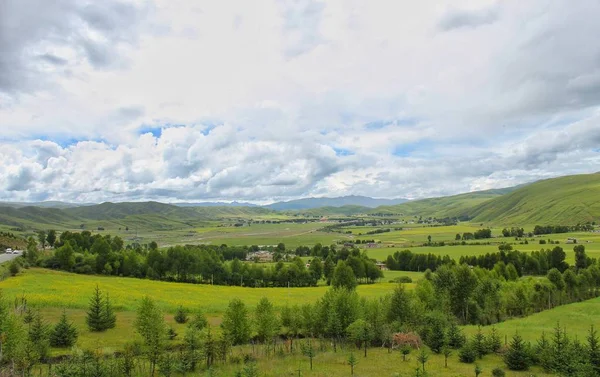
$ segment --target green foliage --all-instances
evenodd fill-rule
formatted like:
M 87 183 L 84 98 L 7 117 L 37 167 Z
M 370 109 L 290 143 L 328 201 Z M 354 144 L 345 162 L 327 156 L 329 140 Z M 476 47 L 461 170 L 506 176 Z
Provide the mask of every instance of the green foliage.
M 86 318 L 86 323 L 90 331 L 95 332 L 100 332 L 116 327 L 116 315 L 110 302 L 108 294 L 103 299 L 102 293 L 97 285 L 90 300 Z
M 474 363 L 478 356 L 478 353 L 474 345 L 470 342 L 465 343 L 459 352 L 459 360 L 464 363 Z
M 263 343 L 272 340 L 279 332 L 281 325 L 275 311 L 272 303 L 264 296 L 259 302 L 255 310 L 254 321 L 258 340 Z
M 174 319 L 177 323 L 182 324 L 187 323 L 189 318 L 186 309 L 184 309 L 182 305 L 180 305 L 177 310 L 176 315 L 175 313 Z
M 61 348 L 71 347 L 74 345 L 78 337 L 78 333 L 76 328 L 73 324 L 69 322 L 65 311 L 64 310 L 59 321 L 55 326 L 50 335 L 50 344 L 54 347 L 63 347 Z
M 334 288 L 343 288 L 351 290 L 355 289 L 357 285 L 357 282 L 355 274 L 351 267 L 346 264 L 343 260 L 339 260 L 334 270 L 332 279 L 331 283 Z
M 486 350 L 490 352 L 497 352 L 501 349 L 502 345 L 502 341 L 495 327 L 492 327 L 492 328 L 485 340 L 486 346 Z
M 507 351 L 504 356 L 504 360 L 507 366 L 511 370 L 520 371 L 524 370 L 528 370 L 531 362 L 530 357 L 528 350 L 528 346 L 523 340 L 521 336 L 517 332 L 513 337 L 510 343 Z
M 233 345 L 237 345 L 247 343 L 250 338 L 250 333 L 251 329 L 250 322 L 248 318 L 248 312 L 244 303 L 239 298 L 231 300 L 227 309 L 223 316 L 223 320 L 221 324 L 221 327 L 225 336 Z
M 194 314 L 188 325 L 197 329 L 197 330 L 201 330 L 205 329 L 208 325 L 208 321 L 204 313 L 201 309 L 197 309 Z
M 425 365 L 427 362 L 429 358 L 429 356 L 425 349 L 423 348 L 422 348 L 417 357 L 417 361 L 422 365 L 422 369 L 424 373 L 425 371 Z
M 20 271 L 21 267 L 17 260 L 14 260 L 10 263 L 9 267 L 9 271 L 12 276 L 16 276 Z
M 163 314 L 150 297 L 146 296 L 142 301 L 137 311 L 134 326 L 138 333 L 144 341 L 146 354 L 151 364 L 151 374 L 154 375 L 155 366 L 161 356 L 164 345 L 164 340 L 166 336 L 166 327 Z
M 460 349 L 466 342 L 466 338 L 456 323 L 452 321 L 449 326 L 447 334 L 448 344 L 451 348 L 456 349 Z
M 350 365 L 351 369 L 351 374 L 353 377 L 354 373 L 354 369 L 357 364 L 358 364 L 358 360 L 354 355 L 353 353 L 350 353 L 347 360 L 348 365 Z
M 505 371 L 500 368 L 497 367 L 492 370 L 492 376 L 495 377 L 505 377 Z

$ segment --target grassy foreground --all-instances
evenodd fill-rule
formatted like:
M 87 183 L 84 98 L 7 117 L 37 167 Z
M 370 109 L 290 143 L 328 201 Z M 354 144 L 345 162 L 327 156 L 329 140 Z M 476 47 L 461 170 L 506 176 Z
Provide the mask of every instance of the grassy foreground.
M 311 303 L 322 297 L 327 290 L 327 286 L 300 288 L 253 288 L 204 285 L 164 282 L 143 279 L 82 275 L 37 268 L 31 268 L 16 276 L 0 282 L 0 288 L 9 300 L 24 295 L 32 306 L 44 308 L 50 307 L 59 308 L 86 309 L 88 305 L 88 300 L 96 285 L 102 290 L 109 292 L 111 300 L 118 311 L 134 311 L 143 297 L 147 295 L 151 296 L 163 310 L 173 313 L 180 304 L 189 308 L 201 307 L 207 314 L 222 314 L 232 298 L 240 298 L 249 306 L 254 307 L 262 297 L 267 297 L 278 306 Z M 382 283 L 358 286 L 358 293 L 364 297 L 379 297 L 391 292 L 396 284 L 382 282 Z

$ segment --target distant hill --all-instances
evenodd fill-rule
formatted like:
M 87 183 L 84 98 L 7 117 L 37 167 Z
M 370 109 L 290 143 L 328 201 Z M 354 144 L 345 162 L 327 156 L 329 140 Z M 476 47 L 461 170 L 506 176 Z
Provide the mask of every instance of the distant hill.
M 296 213 L 308 216 L 350 216 L 362 214 L 365 214 L 371 211 L 373 209 L 368 207 L 355 205 L 346 205 L 339 207 L 335 207 L 329 206 L 302 210 L 292 211 L 287 211 L 292 213 Z
M 488 201 L 480 203 L 469 210 L 469 214 L 476 221 L 492 221 L 503 224 L 537 224 L 544 225 L 557 224 L 574 225 L 579 222 L 596 221 L 600 220 L 600 173 L 593 174 L 575 175 L 543 180 L 521 187 L 511 192 Z
M 30 206 L 17 208 L 13 207 L 0 207 L 0 224 L 8 226 L 27 230 L 46 229 L 77 229 L 83 227 L 83 229 L 94 229 L 98 227 L 109 228 L 123 227 L 146 229 L 181 229 L 201 225 L 211 220 L 247 218 L 278 213 L 266 208 L 256 207 L 180 207 L 173 205 L 155 202 L 108 203 L 70 208 L 47 208 Z
M 406 202 L 398 205 L 390 206 L 382 206 L 371 210 L 369 214 L 388 215 L 417 216 L 443 218 L 449 217 L 454 218 L 464 218 L 469 217 L 470 211 L 474 206 L 488 201 L 492 199 L 503 195 L 500 190 L 488 190 L 462 194 L 451 196 L 425 199 Z
M 377 199 L 369 197 L 351 195 L 353 196 L 334 197 L 330 198 L 326 197 L 320 198 L 306 198 L 295 200 L 273 203 L 264 207 L 282 211 L 289 210 L 303 210 L 324 207 L 340 207 L 349 205 L 352 206 L 359 206 L 373 208 L 384 205 L 392 205 L 406 202 L 408 199 Z
M 181 207 L 256 207 L 257 205 L 252 203 L 244 202 L 240 202 L 235 201 L 231 202 L 190 202 L 172 203 L 173 205 Z

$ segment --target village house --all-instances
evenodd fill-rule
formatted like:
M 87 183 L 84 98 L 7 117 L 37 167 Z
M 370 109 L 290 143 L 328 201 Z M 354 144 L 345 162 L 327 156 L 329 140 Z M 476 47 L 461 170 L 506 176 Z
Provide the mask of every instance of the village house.
M 252 261 L 264 263 L 271 262 L 273 262 L 273 253 L 269 251 L 265 250 L 260 250 L 255 252 L 251 252 L 247 254 L 246 261 Z

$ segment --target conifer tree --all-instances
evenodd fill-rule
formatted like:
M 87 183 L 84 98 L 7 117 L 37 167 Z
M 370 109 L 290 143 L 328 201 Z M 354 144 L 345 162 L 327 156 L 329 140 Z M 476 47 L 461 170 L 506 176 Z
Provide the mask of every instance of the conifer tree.
M 353 377 L 354 373 L 354 369 L 357 364 L 358 364 L 358 361 L 352 352 L 349 356 L 347 361 L 351 368 L 351 374 Z
M 465 337 L 455 322 L 451 322 L 447 335 L 448 344 L 451 348 L 456 349 L 460 349 L 464 345 L 466 341 Z
M 180 305 L 177 310 L 176 315 L 175 313 L 174 319 L 177 323 L 182 324 L 186 323 L 187 322 L 189 318 L 187 312 L 188 311 L 184 309 L 182 305 Z
M 597 332 L 592 324 L 588 333 L 587 340 L 587 349 L 590 363 L 596 374 L 596 375 L 600 375 L 600 346 L 597 334 Z
M 90 331 L 95 332 L 100 332 L 106 330 L 105 323 L 106 325 L 105 314 L 105 306 L 103 301 L 101 292 L 98 286 L 96 286 L 95 290 L 90 300 L 89 306 L 86 319 L 86 323 Z
M 39 311 L 37 311 L 34 316 L 34 318 L 30 325 L 28 333 L 28 338 L 38 357 L 38 360 L 44 360 L 49 354 L 49 330 L 48 326 L 44 321 Z
M 106 299 L 104 303 L 104 317 L 105 323 L 104 325 L 105 329 L 111 329 L 116 327 L 116 315 L 110 301 L 108 292 L 106 295 Z
M 61 318 L 52 331 L 50 335 L 50 344 L 54 347 L 70 347 L 74 345 L 78 337 L 78 333 L 76 328 L 68 321 L 65 310 L 61 317 Z
M 527 346 L 520 335 L 517 332 L 514 336 L 504 357 L 504 360 L 507 366 L 511 370 L 528 370 L 530 362 L 528 353 Z

